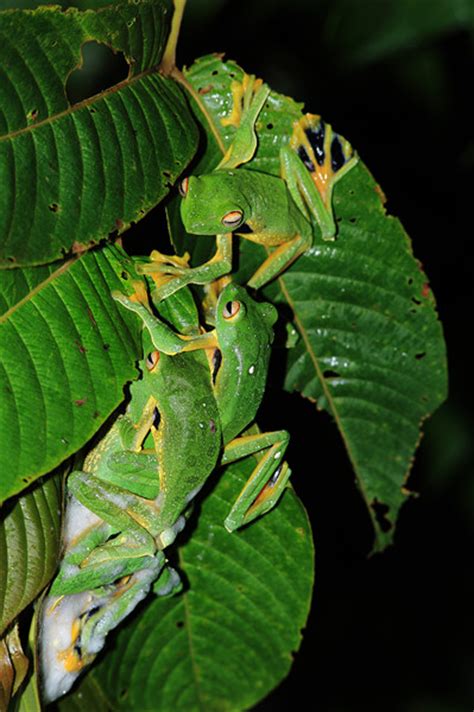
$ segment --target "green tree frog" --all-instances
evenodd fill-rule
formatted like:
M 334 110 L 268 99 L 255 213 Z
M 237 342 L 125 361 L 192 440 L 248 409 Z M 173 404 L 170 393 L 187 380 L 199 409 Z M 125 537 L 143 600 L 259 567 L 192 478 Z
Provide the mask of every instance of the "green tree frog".
M 281 494 L 290 475 L 289 467 L 282 461 L 290 438 L 286 431 L 237 436 L 251 424 L 254 419 L 264 393 L 273 336 L 273 325 L 278 317 L 275 308 L 268 303 L 257 303 L 244 288 L 230 282 L 222 290 L 217 300 L 214 330 L 197 336 L 176 334 L 164 323 L 152 315 L 143 304 L 115 292 L 114 297 L 124 306 L 140 316 L 156 349 L 173 357 L 198 350 L 206 350 L 210 363 L 211 390 L 218 410 L 222 439 L 223 450 L 220 462 L 226 464 L 251 454 L 265 451 L 231 510 L 224 523 L 228 531 L 232 531 L 256 518 L 273 507 Z
M 216 252 L 213 258 L 201 266 L 189 268 L 186 259 L 152 253 L 152 262 L 140 266 L 141 271 L 161 276 L 154 297 L 160 300 L 188 283 L 207 283 L 231 271 L 232 241 L 233 234 L 270 248 L 271 252 L 248 282 L 249 286 L 259 288 L 277 276 L 312 245 L 315 233 L 319 231 L 324 240 L 333 240 L 337 234 L 332 208 L 333 187 L 356 163 L 357 159 L 349 143 L 335 132 L 316 115 L 306 114 L 293 124 L 293 134 L 288 143 L 280 147 L 280 177 L 244 167 L 255 153 L 257 143 L 255 124 L 270 91 L 269 87 L 253 77 L 245 75 L 243 83 L 233 87 L 234 99 L 233 120 L 238 126 L 233 143 L 221 162 L 212 173 L 186 177 L 179 183 L 182 197 L 181 215 L 186 231 L 196 235 L 216 235 Z
M 120 417 L 84 461 L 82 469 L 69 475 L 64 557 L 59 572 L 42 607 L 40 655 L 45 700 L 51 701 L 64 694 L 104 645 L 107 633 L 119 624 L 147 594 L 156 579 L 154 590 L 162 596 L 177 588 L 180 577 L 165 565 L 164 550 L 186 523 L 182 514 L 218 463 L 226 463 L 255 452 L 266 450 L 224 522 L 229 532 L 272 508 L 282 492 L 291 473 L 283 458 L 289 437 L 285 431 L 236 437 L 254 418 L 264 391 L 276 312 L 270 304 L 258 304 L 241 288 L 231 284 L 224 289 L 217 302 L 215 331 L 207 334 L 177 334 L 150 313 L 144 305 L 117 294 L 116 299 L 142 317 L 155 348 L 142 365 L 142 378 L 131 386 L 131 399 L 125 415 Z

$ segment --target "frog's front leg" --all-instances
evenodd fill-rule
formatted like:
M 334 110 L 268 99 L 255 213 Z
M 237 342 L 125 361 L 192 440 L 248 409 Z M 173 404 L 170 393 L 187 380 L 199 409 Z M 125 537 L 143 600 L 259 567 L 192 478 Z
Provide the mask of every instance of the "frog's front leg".
M 149 333 L 153 344 L 156 349 L 168 355 L 175 355 L 180 353 L 202 349 L 215 348 L 217 345 L 217 339 L 214 331 L 209 332 L 193 336 L 178 334 L 170 329 L 166 324 L 156 317 L 142 304 L 131 300 L 123 294 L 116 292 L 112 292 L 113 298 L 125 307 L 139 315 L 143 322 Z
M 270 510 L 276 504 L 282 493 L 292 472 L 283 460 L 289 441 L 289 435 L 285 430 L 242 436 L 233 440 L 225 446 L 224 453 L 221 461 L 224 465 L 251 454 L 266 450 L 265 454 L 261 458 L 241 491 L 224 523 L 227 530 L 231 532 Z
M 324 240 L 334 240 L 336 233 L 336 225 L 334 219 L 332 205 L 332 194 L 335 184 L 356 164 L 358 159 L 348 141 L 332 131 L 332 127 L 316 115 L 307 114 L 294 123 L 293 132 L 289 145 L 283 147 L 280 152 L 281 172 L 293 199 L 307 219 L 317 222 Z
M 229 273 L 232 268 L 232 233 L 216 235 L 216 251 L 213 257 L 202 265 L 193 268 L 184 263 L 185 258 L 175 257 L 170 258 L 155 251 L 150 254 L 151 262 L 139 265 L 137 270 L 141 273 L 151 276 L 155 285 L 152 296 L 154 301 L 158 302 L 168 297 L 183 287 L 192 284 L 207 284 Z

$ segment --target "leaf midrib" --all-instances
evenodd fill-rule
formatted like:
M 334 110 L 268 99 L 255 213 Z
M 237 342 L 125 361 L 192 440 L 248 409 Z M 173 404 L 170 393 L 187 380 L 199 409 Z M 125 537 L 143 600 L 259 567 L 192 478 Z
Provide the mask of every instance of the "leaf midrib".
M 30 133 L 46 125 L 49 125 L 88 106 L 103 100 L 107 96 L 118 92 L 125 87 L 131 86 L 138 82 L 147 76 L 159 74 L 159 64 L 147 69 L 110 87 L 81 101 L 71 105 L 66 109 L 44 119 L 21 128 L 7 133 L 0 136 L 0 142 L 10 140 L 16 138 L 21 135 Z

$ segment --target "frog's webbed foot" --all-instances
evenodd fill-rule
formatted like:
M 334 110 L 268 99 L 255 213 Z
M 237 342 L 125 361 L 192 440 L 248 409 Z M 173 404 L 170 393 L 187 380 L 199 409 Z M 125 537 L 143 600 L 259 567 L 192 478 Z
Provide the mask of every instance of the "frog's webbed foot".
M 216 251 L 213 257 L 205 263 L 196 267 L 189 267 L 189 256 L 187 252 L 183 257 L 163 255 L 155 251 L 151 253 L 152 261 L 141 265 L 140 272 L 148 275 L 153 280 L 154 286 L 152 297 L 154 303 L 158 303 L 189 284 L 207 284 L 223 276 L 232 270 L 232 233 L 226 233 L 216 236 Z
M 288 146 L 281 148 L 281 172 L 293 199 L 307 219 L 318 224 L 324 240 L 334 240 L 336 233 L 336 226 L 333 215 L 332 202 L 332 193 L 335 185 L 357 163 L 358 158 L 349 142 L 337 133 L 317 115 L 307 114 L 293 124 L 293 133 Z
M 257 148 L 257 140 L 255 125 L 258 117 L 270 92 L 269 87 L 253 75 L 244 74 L 242 82 L 233 81 L 231 85 L 233 104 L 230 116 L 222 118 L 221 122 L 223 126 L 236 126 L 236 132 L 231 145 L 217 168 L 226 170 L 234 168 L 251 160 Z
M 141 274 L 147 274 L 153 277 L 163 275 L 184 275 L 190 268 L 189 261 L 191 256 L 186 252 L 183 256 L 173 255 L 166 255 L 154 249 L 150 255 L 150 261 L 141 263 L 137 265 L 137 271 Z

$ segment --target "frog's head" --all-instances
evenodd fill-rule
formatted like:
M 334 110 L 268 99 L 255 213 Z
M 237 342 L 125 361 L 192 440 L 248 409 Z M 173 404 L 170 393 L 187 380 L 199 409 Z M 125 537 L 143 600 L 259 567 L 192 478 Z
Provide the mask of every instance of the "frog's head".
M 230 331 L 242 338 L 254 339 L 256 335 L 270 344 L 273 339 L 273 326 L 277 319 L 278 314 L 274 306 L 267 302 L 259 303 L 250 296 L 245 288 L 231 282 L 224 288 L 219 296 L 216 311 L 216 326 L 219 342 L 221 334 Z M 241 344 L 245 348 L 245 341 Z
M 181 203 L 181 216 L 186 229 L 190 234 L 205 235 L 214 235 L 234 231 L 244 225 L 250 214 L 250 207 L 248 201 L 238 188 L 234 179 L 235 173 L 231 171 L 223 171 L 212 174 L 184 178 L 180 183 L 179 190 L 183 199 Z

